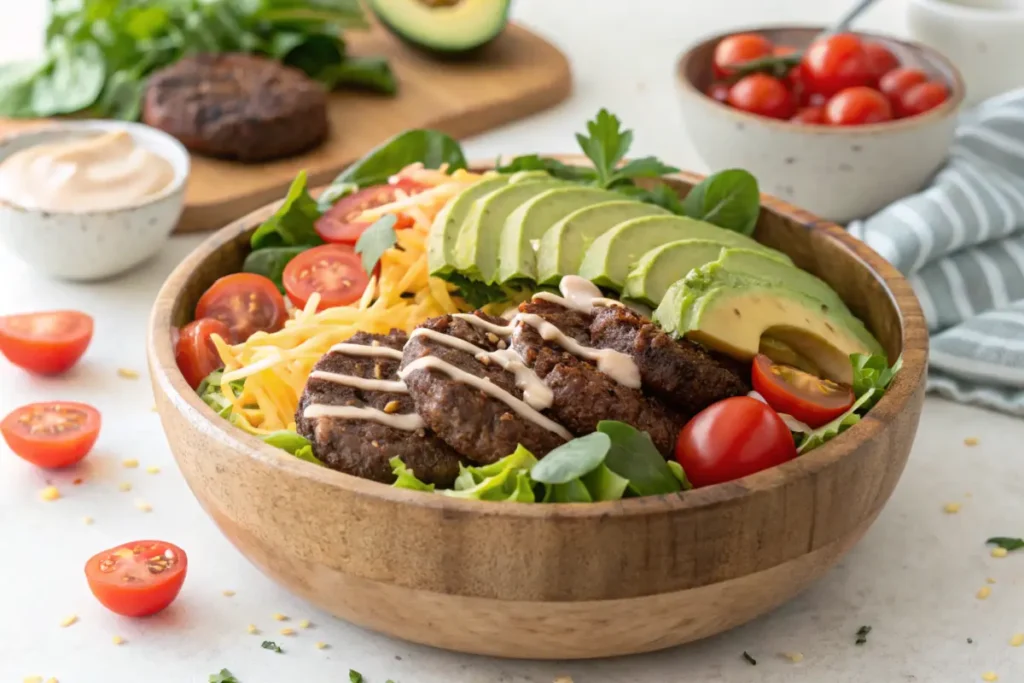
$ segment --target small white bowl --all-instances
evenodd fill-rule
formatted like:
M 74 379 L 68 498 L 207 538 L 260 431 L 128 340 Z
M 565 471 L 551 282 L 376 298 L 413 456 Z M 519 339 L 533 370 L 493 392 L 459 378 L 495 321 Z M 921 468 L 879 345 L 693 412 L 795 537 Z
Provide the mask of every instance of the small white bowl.
M 98 211 L 60 212 L 31 209 L 0 201 L 0 238 L 9 249 L 34 268 L 55 278 L 78 281 L 98 280 L 122 273 L 155 255 L 169 238 L 182 212 L 186 183 L 190 170 L 190 159 L 187 151 L 179 141 L 159 130 L 142 124 L 117 121 L 84 120 L 62 122 L 33 129 L 0 140 L 0 164 L 15 152 L 43 143 L 90 136 L 97 133 L 124 130 L 132 136 L 136 144 L 166 159 L 174 170 L 174 180 L 161 194 L 122 208 Z
M 964 86 L 956 69 L 948 60 L 929 48 L 883 36 L 857 32 L 868 39 L 885 44 L 905 65 L 922 69 L 946 83 L 951 97 L 939 107 L 918 116 L 889 122 L 859 126 L 802 125 L 751 114 L 717 102 L 703 93 L 712 82 L 712 57 L 715 46 L 723 38 L 736 33 L 759 33 L 777 44 L 805 48 L 823 28 L 766 27 L 731 31 L 708 39 L 685 52 L 678 63 L 685 127 L 694 146 L 710 169 L 744 168 L 757 177 L 762 191 L 839 224 L 869 215 L 898 199 L 918 191 L 945 161 L 953 138 L 958 109 L 964 97 Z

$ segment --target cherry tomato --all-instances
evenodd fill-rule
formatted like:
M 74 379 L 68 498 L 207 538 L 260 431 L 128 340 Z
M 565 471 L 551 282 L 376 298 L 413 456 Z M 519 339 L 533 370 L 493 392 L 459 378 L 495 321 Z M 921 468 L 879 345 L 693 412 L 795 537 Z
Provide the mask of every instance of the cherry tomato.
M 221 321 L 229 328 L 231 344 L 240 343 L 257 331 L 273 332 L 282 328 L 288 316 L 283 298 L 272 281 L 261 275 L 250 273 L 236 273 L 219 278 L 200 298 L 195 311 L 195 319 L 210 318 Z
M 892 119 L 892 108 L 888 99 L 879 91 L 869 87 L 860 86 L 845 89 L 830 98 L 826 105 L 824 112 L 826 122 L 833 125 L 859 125 L 883 122 Z
M 788 365 L 773 362 L 767 355 L 759 354 L 755 358 L 752 368 L 752 381 L 755 390 L 762 395 L 770 406 L 778 412 L 788 414 L 814 428 L 823 425 L 847 411 L 856 399 L 851 389 L 826 379 L 822 379 Z
M 913 86 L 927 81 L 928 77 L 922 70 L 910 68 L 897 68 L 886 73 L 879 79 L 879 90 L 889 98 L 891 103 L 897 108 L 898 115 L 898 103 L 901 96 Z
M 944 103 L 948 96 L 947 88 L 942 84 L 934 82 L 916 84 L 902 94 L 898 100 L 897 109 L 902 117 L 916 116 L 932 109 Z
M 728 97 L 730 89 L 729 84 L 720 82 L 712 84 L 707 90 L 705 95 L 723 104 L 728 102 Z
M 860 39 L 852 34 L 837 34 L 814 41 L 805 52 L 801 64 L 801 79 L 810 92 L 822 94 L 829 97 L 846 88 L 867 85 L 872 82 L 872 74 L 867 53 Z
M 900 63 L 896 56 L 883 44 L 876 42 L 865 42 L 863 46 L 866 53 L 871 74 L 872 74 L 873 82 L 877 83 L 883 75 L 899 67 Z
M 346 305 L 360 299 L 370 279 L 363 269 L 361 258 L 350 249 L 342 245 L 322 245 L 301 253 L 288 263 L 283 274 L 283 282 L 289 298 L 296 307 L 303 308 L 312 294 L 317 291 L 321 297 L 317 310 Z
M 790 120 L 793 122 L 803 124 L 825 124 L 824 111 L 822 107 L 802 107 Z
M 191 387 L 195 390 L 206 376 L 224 366 L 211 337 L 214 333 L 219 335 L 226 341 L 230 339 L 230 331 L 226 324 L 219 320 L 204 318 L 190 323 L 182 328 L 175 343 L 175 358 L 179 369 Z
M 739 396 L 716 402 L 692 418 L 678 435 L 674 456 L 696 488 L 734 480 L 783 463 L 796 457 L 795 443 L 787 426 L 772 408 L 751 397 Z
M 731 75 L 732 71 L 729 67 L 772 55 L 773 45 L 767 38 L 757 34 L 736 34 L 723 39 L 717 45 L 714 52 L 713 61 L 714 72 L 717 78 L 724 78 Z
M 175 545 L 163 541 L 143 540 L 123 544 L 96 554 L 88 560 L 85 566 L 85 572 L 90 590 L 101 604 L 117 614 L 132 617 L 148 616 L 157 613 L 171 604 L 179 593 L 187 572 L 187 557 L 184 551 Z
M 0 431 L 11 450 L 26 461 L 43 468 L 60 468 L 69 466 L 79 461 L 88 454 L 96 442 L 101 426 L 100 412 L 88 405 L 74 402 L 46 402 L 25 405 L 14 410 L 0 422 Z
M 0 352 L 14 364 L 31 372 L 44 375 L 53 375 L 62 373 L 74 366 L 87 349 L 93 335 L 93 320 L 89 315 L 76 311 L 56 311 L 9 315 L 0 317 Z
M 796 108 L 793 96 L 782 81 L 766 74 L 756 73 L 744 77 L 735 83 L 730 90 L 728 102 L 735 108 L 752 113 L 774 118 L 785 119 L 790 117 Z
M 404 178 L 393 184 L 385 184 L 369 187 L 339 200 L 320 218 L 316 222 L 315 227 L 321 238 L 328 242 L 354 245 L 362 234 L 371 223 L 367 222 L 358 222 L 354 220 L 365 210 L 395 201 L 398 189 L 410 195 L 420 193 L 427 187 Z M 410 228 L 414 220 L 399 213 L 395 229 Z

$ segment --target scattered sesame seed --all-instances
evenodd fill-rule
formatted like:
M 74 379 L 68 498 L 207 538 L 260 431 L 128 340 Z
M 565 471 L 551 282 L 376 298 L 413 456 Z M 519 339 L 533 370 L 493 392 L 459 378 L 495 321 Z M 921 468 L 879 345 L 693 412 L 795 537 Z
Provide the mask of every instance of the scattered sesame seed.
M 1024 633 L 1017 633 L 1010 639 L 1009 644 L 1013 647 L 1021 647 L 1024 643 Z
M 984 673 L 981 677 L 983 681 L 990 683 L 998 681 L 999 676 L 994 672 L 990 671 Z
M 130 491 L 132 488 L 131 482 L 121 482 L 118 486 L 119 491 L 124 492 Z
M 259 633 L 259 629 L 253 624 L 249 624 L 247 628 L 247 632 L 250 634 L 257 634 Z
M 116 635 L 112 637 L 112 642 L 113 644 L 118 646 L 123 644 L 126 642 L 125 639 L 118 635 Z
M 23 683 L 42 683 L 43 680 L 41 676 L 28 676 L 23 679 Z
M 796 652 L 783 652 L 782 656 L 794 663 L 798 663 L 803 661 L 804 657 L 802 653 Z
M 125 468 L 137 468 L 139 464 L 139 460 L 132 458 L 122 460 L 122 466 Z
M 40 491 L 40 496 L 43 501 L 50 502 L 57 500 L 61 497 L 59 490 L 54 486 L 49 486 Z
M 119 377 L 126 379 L 134 380 L 139 378 L 139 374 L 137 371 L 126 368 L 118 368 L 117 373 Z
M 944 505 L 943 509 L 945 513 L 950 514 L 954 514 L 959 512 L 961 508 L 960 503 L 955 502 L 951 502 Z
M 282 635 L 289 636 L 296 634 L 295 633 L 294 629 L 290 628 L 284 628 L 280 630 L 280 634 Z
M 146 472 L 150 474 L 159 474 L 160 472 L 160 468 L 156 466 L 150 466 L 146 468 Z
M 991 593 L 991 588 L 988 586 L 984 586 L 979 589 L 976 595 L 977 599 L 983 600 L 988 598 Z
M 289 617 L 280 613 L 275 613 L 273 616 L 274 619 L 278 621 L 284 621 L 288 620 Z
M 327 643 L 320 641 L 322 642 L 318 642 L 315 644 L 316 648 L 321 650 L 325 649 L 329 647 Z
M 94 519 L 90 516 L 85 516 L 82 521 L 85 525 L 89 525 L 93 524 Z
M 76 486 L 81 485 L 84 481 L 84 479 L 80 478 L 75 478 L 72 483 L 72 484 Z
M 996 583 L 996 579 L 992 577 L 989 577 L 985 579 L 988 584 L 994 584 Z
M 78 621 L 78 616 L 73 614 L 67 617 L 60 622 L 60 627 L 68 627 L 74 624 Z
M 304 629 L 306 629 L 310 628 L 312 624 L 311 623 L 308 619 L 304 619 L 299 622 L 299 626 Z
M 137 499 L 135 502 L 135 507 L 142 512 L 147 513 L 152 511 L 152 505 L 145 501 L 141 499 Z
M 235 591 L 231 590 L 225 590 L 221 593 L 226 597 L 232 597 L 235 595 Z
M 387 403 L 384 407 L 384 412 L 389 414 L 393 414 L 399 410 L 400 406 L 399 402 L 396 400 L 392 400 Z
M 976 437 L 968 437 L 964 439 L 964 444 L 969 447 L 975 446 L 979 444 L 979 439 Z
M 1005 558 L 1008 554 L 1008 550 L 1003 547 L 996 547 L 991 550 L 990 554 L 994 558 Z

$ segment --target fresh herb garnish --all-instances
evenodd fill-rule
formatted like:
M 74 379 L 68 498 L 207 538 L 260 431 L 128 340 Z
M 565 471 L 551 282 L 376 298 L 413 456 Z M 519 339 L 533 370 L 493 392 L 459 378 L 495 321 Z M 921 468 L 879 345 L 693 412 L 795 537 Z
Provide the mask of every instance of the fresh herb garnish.
M 307 176 L 305 171 L 300 171 L 292 183 L 284 201 L 275 213 L 256 229 L 250 240 L 252 250 L 258 250 L 269 247 L 294 246 L 316 246 L 324 243 L 315 229 L 315 222 L 321 215 L 321 211 L 307 190 Z
M 215 674 L 211 674 L 209 677 L 209 683 L 239 683 L 238 679 L 228 670 L 226 668 Z
M 277 653 L 283 653 L 283 651 L 275 642 L 271 641 L 262 641 L 261 648 L 273 651 Z
M 397 241 L 397 235 L 394 228 L 397 221 L 397 215 L 389 214 L 380 218 L 367 228 L 359 238 L 355 246 L 355 252 L 360 254 L 364 270 L 368 276 L 372 274 L 384 252 L 393 247 Z
M 1014 551 L 1024 549 L 1024 538 L 1002 537 L 995 537 L 987 539 L 986 544 L 993 544 L 1008 551 Z
M 745 650 L 742 654 L 743 659 L 751 665 L 756 667 L 757 663 L 755 658 L 748 653 Z
M 551 485 L 565 484 L 578 479 L 591 472 L 604 462 L 611 446 L 611 440 L 608 435 L 601 432 L 595 432 L 567 442 L 549 452 L 531 471 L 531 477 L 538 482 Z
M 713 174 L 694 187 L 682 202 L 683 211 L 686 216 L 704 221 L 748 236 L 753 233 L 760 211 L 760 195 L 757 181 L 749 172 L 738 169 L 730 169 Z
M 364 679 L 361 673 L 351 669 L 349 671 L 349 679 L 350 683 L 363 683 Z
M 856 639 L 855 644 L 859 646 L 866 643 L 868 634 L 872 631 L 872 627 L 868 625 L 865 625 L 860 627 L 856 633 Z
M 347 57 L 343 62 L 326 67 L 318 73 L 318 80 L 324 82 L 327 87 L 332 90 L 340 87 L 357 88 L 393 96 L 397 92 L 398 86 L 397 81 L 386 59 L 376 57 Z

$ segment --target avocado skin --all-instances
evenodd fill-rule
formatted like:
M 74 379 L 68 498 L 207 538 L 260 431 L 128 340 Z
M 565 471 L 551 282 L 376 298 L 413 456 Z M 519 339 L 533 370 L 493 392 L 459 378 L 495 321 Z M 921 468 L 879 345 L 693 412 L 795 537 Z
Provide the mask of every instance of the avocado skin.
M 490 33 L 478 37 L 471 45 L 457 46 L 446 45 L 442 42 L 432 43 L 414 38 L 402 29 L 374 0 L 370 0 L 369 5 L 374 14 L 385 28 L 407 45 L 437 58 L 447 61 L 457 61 L 470 60 L 478 55 L 482 49 L 495 40 L 504 30 L 508 22 L 511 0 L 494 0 L 498 15 Z M 411 3 L 419 0 L 410 0 Z

